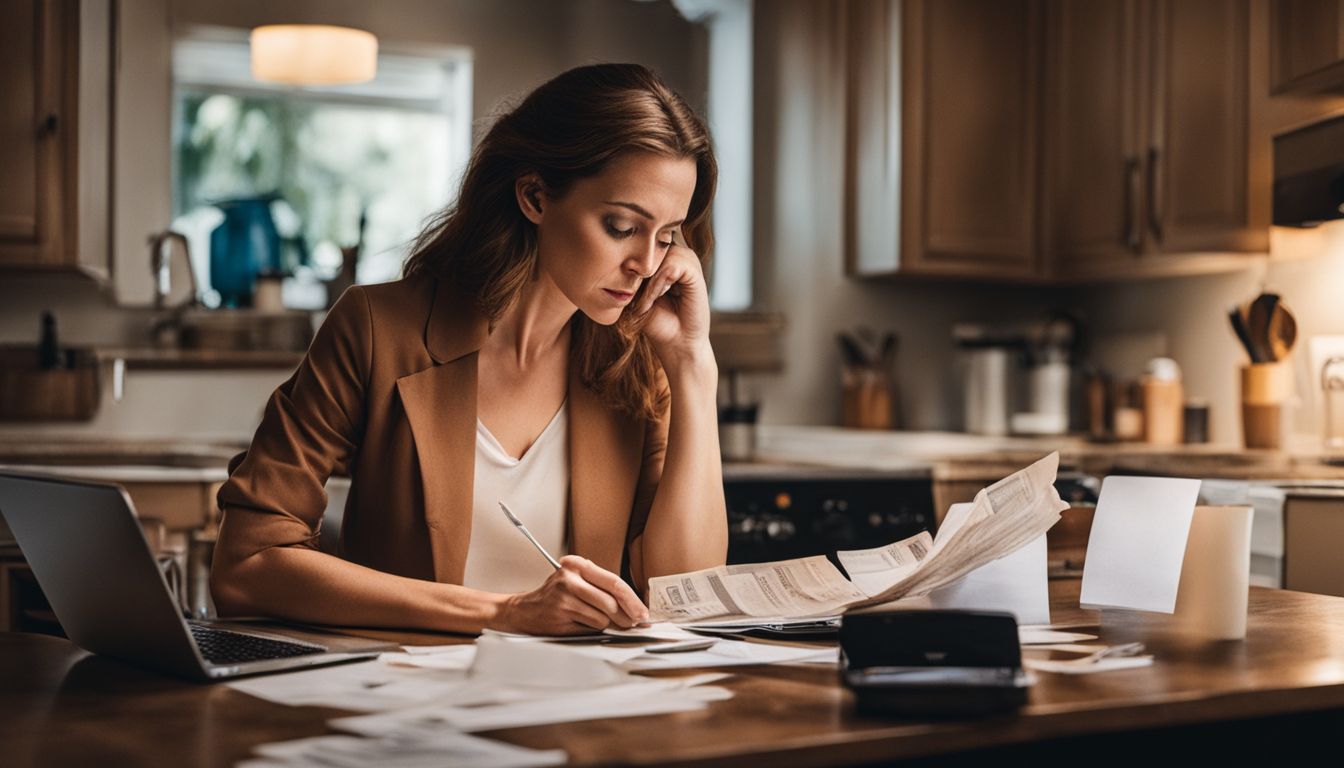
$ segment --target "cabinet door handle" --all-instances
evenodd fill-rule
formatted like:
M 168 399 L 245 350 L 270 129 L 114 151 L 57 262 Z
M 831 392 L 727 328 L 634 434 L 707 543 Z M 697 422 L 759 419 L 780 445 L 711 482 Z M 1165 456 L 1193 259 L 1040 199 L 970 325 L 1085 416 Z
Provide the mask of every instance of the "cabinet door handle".
M 1156 241 L 1160 243 L 1163 239 L 1164 215 L 1163 205 L 1160 196 L 1162 186 L 1159 179 L 1160 167 L 1160 151 L 1155 147 L 1151 147 L 1148 154 L 1148 168 L 1147 179 L 1148 189 L 1147 200 L 1149 220 L 1149 226 Z
M 38 132 L 40 137 L 52 136 L 56 134 L 58 125 L 58 119 L 57 115 L 53 113 L 48 115 L 43 119 Z
M 1141 246 L 1141 235 L 1140 218 L 1136 212 L 1139 189 L 1140 161 L 1137 156 L 1130 155 L 1125 158 L 1124 163 L 1125 170 L 1124 219 L 1125 244 L 1131 250 L 1138 252 Z

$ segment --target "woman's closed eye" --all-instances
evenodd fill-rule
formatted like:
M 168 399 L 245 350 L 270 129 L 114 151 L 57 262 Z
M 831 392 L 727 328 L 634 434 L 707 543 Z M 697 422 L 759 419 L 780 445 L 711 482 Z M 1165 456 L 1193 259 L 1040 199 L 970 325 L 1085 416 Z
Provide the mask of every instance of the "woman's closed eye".
M 631 227 L 626 229 L 622 229 L 610 222 L 606 222 L 605 225 L 608 234 L 615 239 L 623 240 L 633 236 L 638 231 L 638 227 Z M 669 237 L 669 240 L 658 240 L 659 247 L 665 250 L 669 248 L 674 244 L 674 240 Z

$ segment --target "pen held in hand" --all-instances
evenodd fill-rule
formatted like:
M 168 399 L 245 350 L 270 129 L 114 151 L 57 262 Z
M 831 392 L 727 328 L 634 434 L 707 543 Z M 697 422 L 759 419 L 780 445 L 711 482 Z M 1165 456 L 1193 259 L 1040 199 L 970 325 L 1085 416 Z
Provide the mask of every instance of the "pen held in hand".
M 547 560 L 555 570 L 561 570 L 561 564 L 542 546 L 521 521 L 509 508 L 504 502 L 500 501 L 499 505 L 509 520 L 532 544 Z

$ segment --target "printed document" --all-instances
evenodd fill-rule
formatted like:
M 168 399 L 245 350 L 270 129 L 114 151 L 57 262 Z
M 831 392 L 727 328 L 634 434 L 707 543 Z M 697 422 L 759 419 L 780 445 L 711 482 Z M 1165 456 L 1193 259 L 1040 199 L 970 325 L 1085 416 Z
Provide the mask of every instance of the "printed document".
M 1058 453 L 1054 453 L 980 491 L 969 509 L 947 520 L 936 541 L 926 532 L 875 549 L 837 552 L 837 557 L 849 575 L 848 580 L 824 555 L 767 563 L 731 565 L 651 579 L 648 587 L 651 619 L 689 624 L 757 619 L 762 623 L 834 615 L 850 608 L 888 603 L 899 598 L 921 596 L 960 579 L 975 569 L 1011 553 L 1039 538 L 1055 523 L 1066 506 L 1053 487 L 1059 460 Z

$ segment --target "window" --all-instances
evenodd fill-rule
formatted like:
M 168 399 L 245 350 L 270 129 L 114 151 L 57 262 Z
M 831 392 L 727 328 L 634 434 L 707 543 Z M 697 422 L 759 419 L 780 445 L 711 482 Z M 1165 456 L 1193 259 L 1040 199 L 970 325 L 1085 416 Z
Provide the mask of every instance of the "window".
M 753 305 L 752 286 L 752 108 L 752 0 L 672 0 L 675 6 L 685 19 L 706 25 L 709 33 L 708 75 L 709 81 L 708 121 L 714 139 L 719 170 L 718 188 L 713 209 L 715 248 L 710 302 L 713 309 L 720 311 L 746 310 Z
M 380 54 L 378 76 L 373 82 L 336 88 L 295 88 L 252 81 L 245 31 L 204 30 L 176 42 L 173 53 L 174 109 L 173 227 L 188 236 L 203 300 L 209 305 L 219 304 L 219 293 L 210 289 L 210 234 L 225 218 L 217 203 L 243 198 L 272 198 L 269 208 L 281 239 L 279 270 L 295 275 L 286 285 L 286 304 L 308 308 L 324 307 L 327 298 L 319 280 L 334 277 L 342 266 L 344 248 L 359 245 L 357 282 L 379 282 L 396 278 L 412 242 L 427 218 L 451 202 L 470 151 L 471 60 L 464 52 L 438 51 L 426 55 Z

